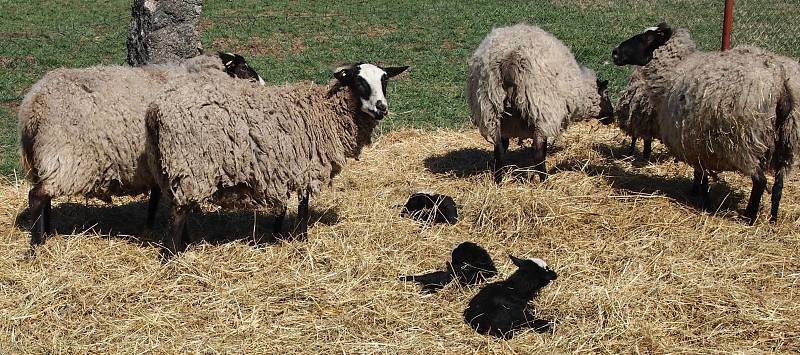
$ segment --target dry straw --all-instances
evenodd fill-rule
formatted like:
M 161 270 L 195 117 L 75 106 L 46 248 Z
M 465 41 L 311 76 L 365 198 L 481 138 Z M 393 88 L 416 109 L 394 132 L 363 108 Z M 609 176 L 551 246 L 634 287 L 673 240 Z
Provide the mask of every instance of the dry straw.
M 725 173 L 711 191 L 717 211 L 705 212 L 692 207 L 689 191 L 691 170 L 671 160 L 660 146 L 655 147 L 654 164 L 643 164 L 620 156 L 627 150 L 618 131 L 588 123 L 575 126 L 556 142 L 547 161 L 553 173 L 546 183 L 530 183 L 523 169 L 497 187 L 487 169 L 491 147 L 473 131 L 396 131 L 383 136 L 312 202 L 314 224 L 307 241 L 281 241 L 261 232 L 270 230 L 270 213 L 240 213 L 208 210 L 202 217 L 194 216 L 189 226 L 198 240 L 186 253 L 162 265 L 155 242 L 165 223 L 152 233 L 144 231 L 145 206 L 141 200 L 118 200 L 111 206 L 80 199 L 58 200 L 53 212 L 59 235 L 48 240 L 35 259 L 23 259 L 29 243 L 23 216 L 28 186 L 11 181 L 0 184 L 0 353 L 106 352 L 202 353 L 448 353 L 659 352 L 716 353 L 734 351 L 800 351 L 800 255 L 798 192 L 795 182 L 787 183 L 779 225 L 767 225 L 764 210 L 755 226 L 747 226 L 737 217 L 749 194 L 749 178 Z M 478 288 L 463 289 L 453 283 L 435 295 L 421 295 L 416 284 L 397 282 L 397 276 L 441 268 L 453 247 L 469 239 L 489 249 L 503 278 L 515 270 L 505 255 L 544 258 L 560 275 L 533 303 L 541 317 L 556 321 L 555 334 L 520 333 L 507 342 L 475 334 L 463 321 L 461 313 Z M 422 190 L 452 195 L 460 206 L 459 224 L 426 228 L 399 216 L 399 207 L 411 193 Z M 531 150 L 513 146 L 512 160 L 524 166 Z

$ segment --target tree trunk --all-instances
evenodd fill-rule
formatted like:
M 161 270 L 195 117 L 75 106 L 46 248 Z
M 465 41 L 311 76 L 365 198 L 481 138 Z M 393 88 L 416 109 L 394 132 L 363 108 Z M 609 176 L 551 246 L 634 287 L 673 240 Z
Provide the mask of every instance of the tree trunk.
M 202 46 L 196 26 L 199 20 L 202 9 L 202 0 L 134 0 L 132 8 L 132 17 L 127 40 L 127 60 L 130 65 L 137 66 L 178 61 L 199 55 L 202 51 Z

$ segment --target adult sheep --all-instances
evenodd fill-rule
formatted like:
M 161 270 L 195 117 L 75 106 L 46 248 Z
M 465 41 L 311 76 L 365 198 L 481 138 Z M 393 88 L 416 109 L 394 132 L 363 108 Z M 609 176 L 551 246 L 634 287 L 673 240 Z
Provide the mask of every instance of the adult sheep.
M 503 156 L 508 147 L 509 139 L 514 137 L 534 139 L 534 169 L 538 171 L 541 181 L 546 178 L 545 163 L 547 139 L 559 136 L 570 123 L 578 119 L 601 118 L 604 124 L 611 123 L 613 110 L 607 95 L 607 81 L 599 81 L 593 71 L 578 64 L 569 48 L 551 34 L 537 27 L 523 24 L 493 29 L 482 42 L 472 56 L 469 63 L 470 74 L 467 83 L 467 91 L 472 121 L 485 139 L 494 144 L 494 164 L 495 182 L 502 181 Z
M 219 56 L 198 56 L 181 63 L 138 67 L 116 66 L 97 66 L 81 69 L 56 69 L 49 72 L 32 87 L 23 100 L 18 113 L 19 124 L 18 131 L 21 144 L 21 164 L 32 187 L 29 193 L 29 210 L 33 225 L 31 229 L 31 246 L 43 243 L 50 230 L 51 198 L 63 196 L 81 196 L 94 197 L 109 202 L 114 195 L 136 195 L 149 192 L 148 225 L 152 224 L 160 194 L 150 174 L 145 172 L 144 156 L 145 140 L 144 114 L 148 103 L 169 83 L 187 74 L 201 72 L 213 74 L 214 80 L 223 81 L 229 76 L 263 81 L 240 55 L 219 52 Z
M 615 118 L 621 130 L 631 137 L 631 143 L 629 153 L 632 157 L 635 153 L 636 142 L 638 138 L 642 138 L 643 142 L 643 158 L 645 161 L 649 160 L 652 150 L 652 140 L 658 137 L 658 126 L 655 117 L 655 110 L 649 99 L 649 88 L 640 69 L 636 68 L 629 77 L 628 83 L 620 98 L 615 106 Z
M 737 171 L 751 177 L 753 185 L 744 216 L 751 224 L 755 222 L 763 193 L 767 184 L 765 173 L 774 171 L 775 179 L 772 194 L 770 222 L 774 223 L 777 218 L 784 180 L 796 164 L 796 156 L 800 151 L 800 109 L 796 106 L 800 99 L 800 64 L 795 60 L 752 47 L 741 47 L 722 52 L 704 52 L 696 50 L 687 30 L 680 29 L 673 31 L 669 25 L 662 23 L 621 43 L 612 53 L 615 65 L 639 65 L 651 92 L 650 98 L 656 110 L 656 117 L 661 139 L 674 155 L 695 168 L 695 190 L 697 186 L 707 200 L 708 171 Z
M 185 222 L 190 208 L 204 202 L 209 202 L 225 207 L 283 206 L 292 193 L 297 193 L 300 201 L 298 212 L 298 238 L 305 238 L 309 219 L 309 197 L 341 172 L 347 158 L 357 158 L 364 146 L 370 143 L 373 130 L 388 111 L 385 89 L 387 79 L 403 72 L 408 67 L 382 68 L 372 64 L 359 64 L 335 70 L 333 83 L 329 85 L 302 83 L 258 89 L 238 82 L 210 83 L 200 76 L 188 77 L 160 95 L 149 107 L 146 115 L 148 160 L 162 191 L 172 200 L 171 223 L 163 242 L 165 256 L 184 250 L 188 239 Z

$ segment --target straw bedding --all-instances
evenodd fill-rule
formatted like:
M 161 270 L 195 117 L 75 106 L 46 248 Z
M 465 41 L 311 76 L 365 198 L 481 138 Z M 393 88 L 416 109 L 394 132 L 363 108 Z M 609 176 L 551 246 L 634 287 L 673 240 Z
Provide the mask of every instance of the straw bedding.
M 787 182 L 779 225 L 770 226 L 762 218 L 751 228 L 740 221 L 737 210 L 744 207 L 749 180 L 735 174 L 725 174 L 711 189 L 717 211 L 705 212 L 693 208 L 686 193 L 691 185 L 691 170 L 656 148 L 653 165 L 636 166 L 620 157 L 627 151 L 619 131 L 583 122 L 557 140 L 548 164 L 557 170 L 545 183 L 530 183 L 524 170 L 497 187 L 488 168 L 491 152 L 475 130 L 425 132 L 402 129 L 382 136 L 311 204 L 313 225 L 307 241 L 272 240 L 268 234 L 254 247 L 251 234 L 269 230 L 270 214 L 259 212 L 254 226 L 252 213 L 227 213 L 206 208 L 205 216 L 192 218 L 190 227 L 206 237 L 183 254 L 162 265 L 155 243 L 165 224 L 153 234 L 144 233 L 144 203 L 130 199 L 116 200 L 113 206 L 66 199 L 56 201 L 53 211 L 59 234 L 47 241 L 34 260 L 23 259 L 29 241 L 25 229 L 14 225 L 26 203 L 27 185 L 8 180 L 0 185 L 0 353 L 83 352 L 205 352 L 319 353 L 346 352 L 420 353 L 651 352 L 800 351 L 800 237 L 796 231 L 800 213 L 797 184 Z M 560 276 L 533 301 L 539 317 L 556 320 L 555 334 L 519 333 L 509 342 L 479 335 L 463 322 L 462 312 L 478 288 L 464 289 L 453 283 L 434 295 L 422 295 L 415 284 L 399 282 L 396 277 L 439 268 L 456 245 L 469 239 L 489 250 L 503 279 L 516 269 L 505 255 L 543 258 Z M 406 197 L 422 189 L 454 196 L 462 218 L 456 225 L 425 228 L 398 215 Z M 509 158 L 522 166 L 529 161 L 530 149 L 514 149 Z

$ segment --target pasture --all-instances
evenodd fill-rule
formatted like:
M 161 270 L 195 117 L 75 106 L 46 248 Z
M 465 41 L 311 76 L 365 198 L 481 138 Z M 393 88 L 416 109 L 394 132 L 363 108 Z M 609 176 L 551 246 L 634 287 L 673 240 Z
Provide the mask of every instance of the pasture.
M 756 225 L 748 227 L 739 217 L 750 189 L 749 178 L 728 172 L 711 189 L 713 209 L 699 209 L 689 193 L 692 169 L 673 160 L 661 145 L 656 145 L 651 164 L 626 157 L 621 131 L 592 122 L 577 124 L 555 142 L 547 163 L 551 174 L 547 183 L 531 182 L 523 168 L 499 186 L 494 184 L 490 170 L 491 148 L 469 124 L 464 89 L 467 57 L 492 27 L 525 21 L 549 30 L 571 47 L 579 60 L 610 80 L 612 93 L 623 89 L 629 69 L 608 64 L 610 49 L 630 35 L 662 20 L 690 29 L 702 49 L 718 47 L 721 3 L 677 1 L 423 1 L 205 2 L 201 24 L 204 48 L 241 52 L 270 84 L 307 79 L 326 83 L 332 66 L 365 60 L 391 65 L 412 65 L 412 69 L 388 86 L 392 114 L 381 123 L 376 141 L 311 203 L 313 225 L 307 241 L 282 240 L 268 233 L 273 217 L 267 212 L 227 212 L 207 206 L 189 222 L 195 240 L 187 252 L 163 264 L 156 241 L 166 228 L 167 213 L 162 209 L 155 232 L 144 229 L 145 203 L 142 199 L 116 199 L 112 205 L 81 198 L 58 199 L 52 212 L 58 235 L 49 239 L 34 259 L 28 259 L 27 185 L 18 173 L 15 109 L 28 87 L 50 69 L 124 62 L 130 2 L 117 0 L 108 2 L 0 2 L 0 274 L 0 353 L 102 352 L 392 353 L 679 352 L 800 352 L 800 233 L 800 194 L 795 177 L 787 181 L 778 225 L 766 224 L 767 197 Z M 515 270 L 506 255 L 544 258 L 560 275 L 533 303 L 539 316 L 556 322 L 554 334 L 520 333 L 507 342 L 475 334 L 460 315 L 477 289 L 451 285 L 434 295 L 422 295 L 416 285 L 399 282 L 396 277 L 441 268 L 453 247 L 469 239 L 489 250 L 503 279 Z M 800 5 L 795 1 L 747 1 L 738 1 L 734 44 L 753 44 L 796 57 L 800 55 L 792 14 Z M 453 226 L 424 227 L 400 217 L 400 206 L 411 193 L 422 190 L 448 194 L 459 204 L 461 221 Z M 519 166 L 529 164 L 530 148 L 513 143 L 511 158 Z

